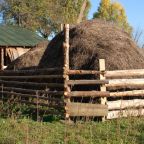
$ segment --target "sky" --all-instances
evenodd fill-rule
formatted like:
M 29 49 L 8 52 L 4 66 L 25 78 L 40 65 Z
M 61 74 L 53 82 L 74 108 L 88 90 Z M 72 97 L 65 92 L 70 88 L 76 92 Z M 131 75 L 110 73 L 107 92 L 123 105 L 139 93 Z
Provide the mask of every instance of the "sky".
M 128 21 L 132 27 L 136 30 L 139 29 L 144 30 L 144 0 L 114 0 L 117 1 L 125 8 L 128 20 Z M 97 9 L 99 5 L 100 1 L 101 0 L 90 0 L 91 2 L 92 7 L 91 8 L 89 15 L 89 19 L 93 17 L 93 13 L 96 12 Z

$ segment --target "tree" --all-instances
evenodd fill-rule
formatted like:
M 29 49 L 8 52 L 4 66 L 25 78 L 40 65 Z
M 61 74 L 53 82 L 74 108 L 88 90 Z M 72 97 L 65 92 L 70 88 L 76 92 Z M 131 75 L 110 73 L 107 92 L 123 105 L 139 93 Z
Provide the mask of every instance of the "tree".
M 112 21 L 118 24 L 118 26 L 122 28 L 127 32 L 128 32 L 130 35 L 132 31 L 132 27 L 129 24 L 127 20 L 126 12 L 125 11 L 121 4 L 117 2 L 111 2 L 111 0 L 101 0 L 101 2 L 97 12 L 95 13 L 94 14 L 93 18 L 98 18 L 103 19 L 108 21 Z
M 86 5 L 83 11 L 81 11 L 81 8 L 85 0 L 74 0 L 76 1 L 70 0 L 21 0 L 4 0 L 3 3 L 0 3 L 0 10 L 3 14 L 3 18 L 6 24 L 9 24 L 18 25 L 22 27 L 25 27 L 31 30 L 35 31 L 39 31 L 43 37 L 47 38 L 49 36 L 53 33 L 55 33 L 59 31 L 60 24 L 63 23 L 73 23 L 73 24 L 77 23 L 77 20 L 79 16 L 80 11 L 82 19 L 86 19 L 87 15 L 88 15 L 88 11 L 90 7 L 90 3 L 89 0 L 86 0 Z

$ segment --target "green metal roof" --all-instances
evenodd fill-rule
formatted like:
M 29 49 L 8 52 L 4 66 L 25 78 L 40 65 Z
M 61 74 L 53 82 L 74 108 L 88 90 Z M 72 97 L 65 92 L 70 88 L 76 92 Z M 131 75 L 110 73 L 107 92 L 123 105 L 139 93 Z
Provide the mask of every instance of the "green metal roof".
M 17 46 L 28 47 L 32 47 L 43 41 L 47 40 L 39 36 L 35 33 L 27 29 L 20 27 L 16 26 L 0 25 L 0 46 Z

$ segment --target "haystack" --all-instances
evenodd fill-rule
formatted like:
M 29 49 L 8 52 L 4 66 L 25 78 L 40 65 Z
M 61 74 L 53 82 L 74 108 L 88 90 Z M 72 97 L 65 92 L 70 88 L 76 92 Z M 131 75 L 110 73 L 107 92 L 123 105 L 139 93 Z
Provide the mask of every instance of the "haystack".
M 141 54 L 136 45 L 127 33 L 122 30 L 115 25 L 111 23 L 105 21 L 97 20 L 93 20 L 89 21 L 86 21 L 70 29 L 70 69 L 93 69 L 97 70 L 99 68 L 98 59 L 106 59 L 106 70 L 131 69 L 139 69 L 144 68 L 144 56 Z M 13 69 L 14 67 L 17 69 L 26 68 L 35 66 L 40 67 L 63 67 L 63 55 L 62 44 L 64 40 L 64 35 L 62 31 L 51 41 L 46 49 L 36 49 L 32 50 L 16 60 L 12 64 L 8 66 L 8 69 Z

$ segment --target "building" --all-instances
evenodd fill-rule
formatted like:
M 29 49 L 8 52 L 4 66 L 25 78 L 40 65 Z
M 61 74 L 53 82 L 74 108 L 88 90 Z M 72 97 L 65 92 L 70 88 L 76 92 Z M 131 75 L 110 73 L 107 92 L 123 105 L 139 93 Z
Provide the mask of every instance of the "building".
M 47 42 L 48 44 L 47 40 L 39 36 L 35 33 L 27 29 L 15 26 L 1 25 L 0 26 L 0 68 L 3 69 L 11 62 L 20 56 L 25 53 L 32 48 L 42 46 L 43 43 L 45 45 Z

